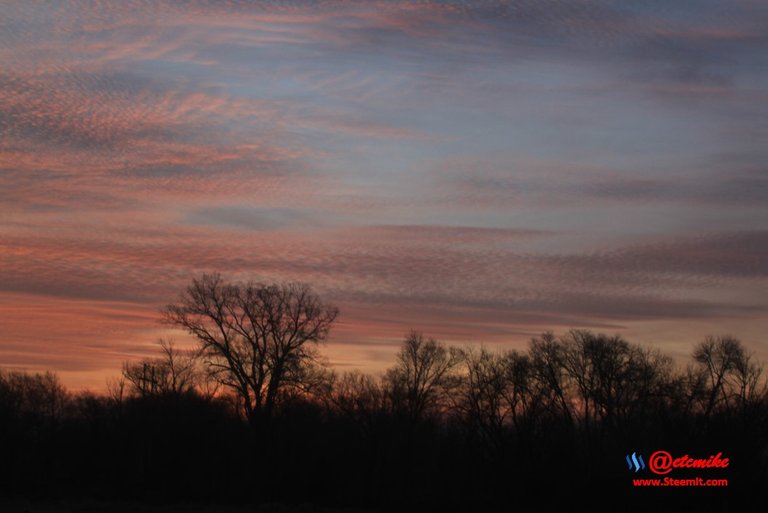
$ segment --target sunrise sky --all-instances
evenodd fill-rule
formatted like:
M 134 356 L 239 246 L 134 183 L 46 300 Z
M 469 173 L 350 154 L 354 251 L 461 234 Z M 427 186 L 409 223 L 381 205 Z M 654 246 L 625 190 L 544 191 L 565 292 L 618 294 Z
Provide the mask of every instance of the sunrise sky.
M 331 2 L 116 1 L 2 2 L 0 9 L 0 368 L 56 371 L 68 387 L 101 389 L 123 361 L 152 354 L 158 336 L 186 337 L 159 324 L 158 310 L 202 272 L 219 271 L 229 280 L 305 280 L 342 311 L 324 352 L 336 367 L 377 371 L 389 364 L 402 337 L 411 327 L 450 343 L 523 349 L 538 332 L 584 328 L 622 335 L 682 357 L 707 335 L 733 334 L 765 361 L 768 349 L 768 3 L 760 1 L 690 1 Z

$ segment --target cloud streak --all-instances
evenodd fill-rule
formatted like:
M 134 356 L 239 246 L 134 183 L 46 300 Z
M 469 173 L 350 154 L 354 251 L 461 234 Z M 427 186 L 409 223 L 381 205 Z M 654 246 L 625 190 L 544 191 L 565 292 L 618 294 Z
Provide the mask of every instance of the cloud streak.
M 738 326 L 748 345 L 764 356 L 766 255 L 766 73 L 768 11 L 752 2 L 686 4 L 558 1 L 462 2 L 112 2 L 9 5 L 0 21 L 0 324 L 9 327 L 0 338 L 0 362 L 19 368 L 59 370 L 69 383 L 99 388 L 123 359 L 147 353 L 154 338 L 167 332 L 155 322 L 157 310 L 202 272 L 220 271 L 233 280 L 303 280 L 341 306 L 342 316 L 327 351 L 338 365 L 380 369 L 410 327 L 457 343 L 484 342 L 515 348 L 541 330 L 587 326 L 651 340 L 662 325 L 675 334 L 674 344 L 697 341 L 717 326 Z

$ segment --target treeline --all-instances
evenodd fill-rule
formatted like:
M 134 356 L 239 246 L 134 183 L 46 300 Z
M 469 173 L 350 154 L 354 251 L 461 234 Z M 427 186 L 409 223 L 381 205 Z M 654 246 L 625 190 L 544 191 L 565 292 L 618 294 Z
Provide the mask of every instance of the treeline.
M 271 417 L 250 421 L 240 399 L 213 379 L 200 352 L 185 352 L 163 342 L 161 357 L 125 363 L 121 380 L 112 381 L 109 394 L 68 393 L 54 375 L 0 371 L 0 488 L 4 495 L 53 500 L 80 498 L 229 503 L 294 503 L 381 508 L 419 507 L 429 509 L 494 507 L 527 503 L 549 508 L 578 502 L 606 508 L 614 497 L 625 497 L 620 509 L 689 509 L 692 504 L 719 511 L 741 508 L 760 495 L 768 480 L 768 396 L 762 369 L 733 337 L 710 338 L 695 347 L 690 364 L 682 369 L 667 356 L 615 337 L 573 330 L 559 338 L 548 332 L 532 340 L 527 351 L 492 352 L 486 349 L 448 347 L 415 331 L 406 338 L 391 369 L 377 377 L 357 372 L 338 374 L 317 368 L 306 372 L 306 383 L 279 390 Z M 626 455 L 635 452 L 648 456 L 657 449 L 704 458 L 720 452 L 732 462 L 729 468 L 708 473 L 731 481 L 728 489 L 632 489 L 631 478 L 639 475 L 627 467 Z
M 484 348 L 452 348 L 414 331 L 406 337 L 391 368 L 377 377 L 357 372 L 337 374 L 321 364 L 317 345 L 326 338 L 339 312 L 302 284 L 230 283 L 215 273 L 197 279 L 162 313 L 165 323 L 189 332 L 198 342 L 196 350 L 181 351 L 170 342 L 161 342 L 159 357 L 124 363 L 120 379 L 111 380 L 108 394 L 68 393 L 53 374 L 35 375 L 0 370 L 0 495 L 52 501 L 78 499 L 265 504 L 274 503 L 404 510 L 548 509 L 578 505 L 594 509 L 675 511 L 697 509 L 734 512 L 761 500 L 768 480 L 768 390 L 762 367 L 733 337 L 708 338 L 693 349 L 691 361 L 681 367 L 666 355 L 612 336 L 577 330 L 558 336 L 548 332 L 532 340 L 526 351 L 493 352 Z M 631 479 L 658 477 L 647 468 L 632 467 L 631 453 L 647 459 L 657 450 L 704 459 L 719 453 L 730 461 L 728 468 L 675 472 L 673 477 L 728 478 L 728 488 L 633 488 Z

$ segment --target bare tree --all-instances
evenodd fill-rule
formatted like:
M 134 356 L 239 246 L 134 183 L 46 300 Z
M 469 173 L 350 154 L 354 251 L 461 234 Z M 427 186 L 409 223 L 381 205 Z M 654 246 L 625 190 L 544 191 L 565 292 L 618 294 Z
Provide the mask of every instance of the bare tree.
M 629 424 L 630 419 L 634 418 L 638 412 L 648 408 L 652 402 L 657 400 L 667 386 L 672 372 L 672 361 L 658 353 L 630 344 L 619 336 L 609 336 L 584 330 L 571 330 L 562 340 L 565 349 L 563 363 L 576 392 L 578 410 L 581 414 L 582 426 L 588 429 L 593 426 L 612 427 Z
M 243 412 L 254 426 L 260 418 L 269 419 L 280 393 L 288 387 L 300 386 L 306 376 L 306 366 L 316 360 L 315 344 L 325 340 L 339 310 L 322 302 L 307 285 L 298 283 L 272 284 L 251 283 L 241 284 L 228 283 L 218 274 L 210 274 L 194 280 L 176 303 L 168 305 L 164 310 L 164 321 L 186 330 L 199 340 L 206 363 L 213 376 L 223 385 L 234 391 L 240 399 Z
M 551 398 L 551 391 L 535 378 L 533 364 L 529 355 L 515 351 L 493 353 L 484 348 L 478 350 L 468 348 L 460 351 L 463 372 L 459 375 L 449 393 L 454 409 L 470 429 L 470 433 L 475 434 L 488 441 L 487 447 L 498 456 L 502 456 L 509 433 L 513 433 L 521 441 L 529 440 L 543 418 Z
M 16 371 L 5 371 L 0 368 L 0 413 L 7 412 L 23 417 L 43 421 L 56 421 L 61 417 L 68 394 L 56 374 L 50 372 L 30 374 Z
M 412 331 L 406 338 L 397 356 L 397 364 L 386 373 L 385 379 L 391 399 L 393 409 L 406 414 L 413 421 L 422 418 L 428 411 L 438 406 L 439 398 L 450 372 L 459 363 L 459 354 L 454 348 L 449 349 L 434 339 L 425 339 L 421 333 Z
M 504 432 L 513 412 L 515 406 L 512 398 L 515 393 L 513 383 L 508 379 L 507 358 L 503 355 L 490 352 L 483 347 L 479 351 L 469 348 L 460 351 L 463 372 L 450 394 L 454 408 L 469 426 L 470 431 L 489 441 L 491 450 L 498 453 L 502 445 Z
M 756 360 L 753 356 L 745 353 L 736 363 L 733 373 L 733 397 L 738 408 L 743 412 L 761 401 L 765 397 L 768 390 L 768 385 L 765 380 L 761 380 L 763 369 L 762 364 Z
M 506 370 L 506 380 L 508 384 L 504 391 L 506 400 L 509 405 L 513 425 L 520 438 L 530 437 L 546 417 L 546 413 L 551 411 L 551 404 L 552 400 L 549 389 L 536 379 L 534 364 L 530 354 L 513 351 L 504 354 L 504 362 Z
M 705 341 L 699 344 L 694 351 L 694 361 L 698 364 L 701 380 L 704 384 L 704 403 L 703 412 L 705 418 L 709 418 L 718 406 L 725 408 L 744 410 L 751 404 L 761 399 L 765 393 L 765 383 L 761 381 L 762 367 L 751 355 L 747 353 L 739 340 L 729 335 L 719 337 L 707 337 Z
M 111 404 L 120 408 L 122 407 L 125 397 L 126 385 L 126 379 L 121 375 L 119 378 L 111 377 L 107 379 L 106 383 L 107 393 L 107 397 Z
M 202 391 L 203 375 L 198 366 L 198 352 L 177 349 L 172 340 L 159 339 L 158 343 L 163 354 L 157 358 L 148 358 L 134 363 L 124 362 L 122 373 L 124 379 L 130 384 L 132 392 L 142 397 L 154 396 L 183 395 L 188 393 Z
M 566 347 L 552 332 L 545 332 L 538 338 L 532 338 L 529 352 L 531 360 L 533 376 L 538 385 L 548 392 L 550 399 L 547 409 L 550 413 L 562 417 L 569 425 L 574 426 L 574 414 L 570 394 L 571 383 L 565 369 Z
M 333 388 L 329 398 L 330 405 L 343 415 L 352 421 L 365 435 L 370 435 L 377 419 L 384 417 L 387 412 L 387 400 L 385 391 L 380 381 L 367 374 L 363 374 L 359 370 L 345 373 L 333 383 Z
M 723 337 L 709 337 L 703 342 L 697 346 L 694 352 L 694 359 L 699 365 L 707 381 L 706 400 L 704 411 L 705 418 L 709 418 L 718 402 L 727 402 L 727 388 L 729 375 L 736 370 L 740 360 L 745 357 L 743 348 L 739 340 L 729 336 Z

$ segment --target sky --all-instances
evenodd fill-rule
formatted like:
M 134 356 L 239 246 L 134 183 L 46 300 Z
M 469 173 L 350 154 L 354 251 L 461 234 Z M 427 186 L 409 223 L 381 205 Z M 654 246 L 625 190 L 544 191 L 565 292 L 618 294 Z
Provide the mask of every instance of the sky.
M 215 271 L 232 281 L 303 281 L 342 311 L 322 352 L 335 368 L 377 372 L 390 365 L 403 336 L 412 328 L 451 344 L 482 344 L 492 349 L 525 349 L 530 338 L 550 329 L 559 335 L 574 327 L 618 335 L 683 359 L 708 335 L 734 334 L 758 357 L 768 361 L 768 5 L 759 0 L 693 1 L 524 0 L 503 2 L 94 1 L 0 2 L 0 368 L 53 371 L 72 389 L 101 389 L 123 362 L 155 354 L 159 336 L 191 344 L 189 337 L 160 323 L 159 309 L 175 300 L 193 278 Z

